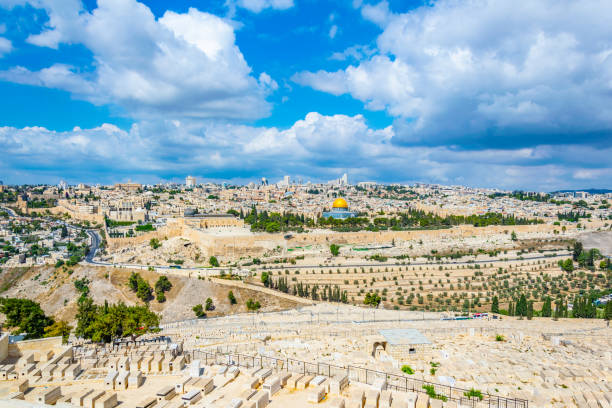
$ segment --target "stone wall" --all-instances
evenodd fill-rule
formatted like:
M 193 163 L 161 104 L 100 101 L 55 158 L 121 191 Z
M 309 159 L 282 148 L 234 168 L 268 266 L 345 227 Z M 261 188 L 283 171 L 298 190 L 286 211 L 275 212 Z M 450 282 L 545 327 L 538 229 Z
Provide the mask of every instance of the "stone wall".
M 19 341 L 8 345 L 8 355 L 11 357 L 19 357 L 30 351 L 46 351 L 50 350 L 57 354 L 65 351 L 66 347 L 62 345 L 62 336 L 54 337 Z
M 7 332 L 0 334 L 0 362 L 7 358 L 8 354 L 9 338 L 9 334 Z
M 107 245 L 108 249 L 114 249 L 129 246 L 139 245 L 144 243 L 148 243 L 151 239 L 155 238 L 161 240 L 182 235 L 182 228 L 174 226 L 167 226 L 159 229 L 155 231 L 147 232 L 141 235 L 135 237 L 117 238 L 111 238 L 105 226 L 105 230 Z

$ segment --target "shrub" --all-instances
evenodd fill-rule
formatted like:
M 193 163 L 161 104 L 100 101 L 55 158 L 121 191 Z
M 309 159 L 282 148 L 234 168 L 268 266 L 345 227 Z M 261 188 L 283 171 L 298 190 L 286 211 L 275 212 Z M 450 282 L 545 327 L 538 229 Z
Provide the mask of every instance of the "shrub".
M 233 293 L 234 292 L 230 290 L 228 293 L 228 298 L 230 302 L 230 304 L 234 305 L 238 302 L 237 301 Z
M 465 392 L 464 391 L 464 396 L 468 397 L 469 398 L 473 398 L 471 397 L 478 398 L 479 400 L 483 400 L 483 398 L 484 398 L 481 391 L 473 388 L 472 387 L 469 391 Z
M 219 263 L 216 257 L 215 256 L 211 256 L 209 259 L 209 263 L 211 267 L 219 267 Z
M 415 373 L 413 369 L 409 366 L 408 365 L 404 365 L 401 367 L 401 371 L 405 373 L 405 374 L 412 375 Z
M 206 316 L 206 315 L 203 309 L 202 304 L 196 304 L 192 309 L 195 314 L 197 318 L 201 318 Z
M 501 342 L 505 341 L 505 337 L 503 335 L 499 334 L 498 334 L 495 336 L 495 340 L 499 342 Z

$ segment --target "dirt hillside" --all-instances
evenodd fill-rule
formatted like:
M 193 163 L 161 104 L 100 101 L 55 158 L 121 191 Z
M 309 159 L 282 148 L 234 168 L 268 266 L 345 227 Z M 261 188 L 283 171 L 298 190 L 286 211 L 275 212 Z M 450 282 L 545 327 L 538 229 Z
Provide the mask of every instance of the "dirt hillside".
M 123 302 L 129 305 L 143 304 L 129 288 L 127 284 L 132 269 L 104 268 L 78 265 L 72 268 L 46 266 L 27 268 L 4 269 L 0 274 L 0 296 L 26 298 L 38 301 L 47 315 L 73 322 L 77 311 L 77 300 L 80 295 L 74 284 L 75 280 L 88 279 L 91 298 L 100 305 L 106 300 L 110 303 Z M 150 308 L 162 316 L 162 322 L 168 322 L 194 318 L 193 305 L 204 304 L 209 296 L 215 305 L 215 310 L 208 313 L 208 317 L 246 312 L 245 302 L 249 299 L 260 302 L 262 311 L 272 311 L 288 309 L 297 305 L 291 300 L 245 288 L 229 288 L 207 280 L 176 276 L 168 276 L 173 288 L 166 295 L 166 302 L 160 303 L 155 300 L 150 301 Z M 153 287 L 160 275 L 155 272 L 138 270 L 137 272 Z M 227 293 L 232 290 L 237 300 L 237 305 L 230 305 Z

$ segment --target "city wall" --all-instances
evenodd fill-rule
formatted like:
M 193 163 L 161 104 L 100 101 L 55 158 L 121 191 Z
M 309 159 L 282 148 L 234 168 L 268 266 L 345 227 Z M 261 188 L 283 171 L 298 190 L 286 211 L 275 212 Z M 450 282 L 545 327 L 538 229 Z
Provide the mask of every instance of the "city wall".
M 390 244 L 393 240 L 397 244 L 407 241 L 413 241 L 421 239 L 439 239 L 446 238 L 455 239 L 481 235 L 501 234 L 515 232 L 520 238 L 521 234 L 550 233 L 557 227 L 545 224 L 533 225 L 476 227 L 464 225 L 447 229 L 429 230 L 399 231 L 325 232 L 305 233 L 293 234 L 288 240 L 283 233 L 273 234 L 262 233 L 246 234 L 218 234 L 180 224 L 171 224 L 156 231 L 149 232 L 136 237 L 126 238 L 110 238 L 106 231 L 108 247 L 114 249 L 122 247 L 147 243 L 153 238 L 161 240 L 173 237 L 181 236 L 198 244 L 205 256 L 243 257 L 254 256 L 261 256 L 267 251 L 280 247 L 284 249 L 297 246 L 342 244 L 363 245 L 377 245 Z
M 245 235 L 222 235 L 212 234 L 205 231 L 185 228 L 178 234 L 198 244 L 207 257 L 211 255 L 233 257 L 254 256 L 261 256 L 267 251 L 280 247 L 285 249 L 290 247 L 312 245 L 350 244 L 357 245 L 377 245 L 390 244 L 393 240 L 397 245 L 403 241 L 413 241 L 421 239 L 464 238 L 478 235 L 482 236 L 515 232 L 520 238 L 522 234 L 545 233 L 551 233 L 555 227 L 551 225 L 541 224 L 539 225 L 505 226 L 475 227 L 471 226 L 460 226 L 448 229 L 408 231 L 352 232 L 324 232 L 293 234 L 291 239 L 286 239 L 284 234 L 272 234 L 260 233 Z
M 139 245 L 145 243 L 149 243 L 151 239 L 157 239 L 161 241 L 165 239 L 183 235 L 183 228 L 175 226 L 169 226 L 161 228 L 155 231 L 148 232 L 134 237 L 116 238 L 111 238 L 105 225 L 104 229 L 108 248 L 113 249 L 129 246 Z
M 54 207 L 49 208 L 33 209 L 29 209 L 29 213 L 35 212 L 40 213 L 44 213 L 48 211 L 53 215 L 60 215 L 68 214 L 71 219 L 81 221 L 89 221 L 90 223 L 94 223 L 103 224 L 105 218 L 100 214 L 91 214 L 83 213 L 75 211 L 70 208 L 61 205 Z

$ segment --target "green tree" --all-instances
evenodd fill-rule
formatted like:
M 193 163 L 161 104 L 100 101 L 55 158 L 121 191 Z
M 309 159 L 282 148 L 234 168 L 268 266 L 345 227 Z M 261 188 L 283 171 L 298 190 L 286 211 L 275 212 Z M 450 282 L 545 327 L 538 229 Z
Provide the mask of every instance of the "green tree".
M 262 272 L 260 277 L 261 281 L 264 285 L 264 286 L 268 287 L 270 283 L 270 278 L 268 272 Z
M 364 300 L 364 304 L 375 307 L 378 307 L 381 301 L 381 297 L 378 294 L 374 293 L 366 293 Z
M 252 311 L 256 311 L 260 309 L 261 307 L 259 301 L 254 301 L 250 298 L 249 298 L 246 303 L 247 310 Z
M 516 304 L 515 313 L 516 316 L 527 316 L 528 309 L 527 302 L 526 298 L 524 294 L 521 294 L 519 300 Z
M 192 309 L 195 314 L 197 318 L 201 318 L 206 316 L 205 312 L 204 312 L 202 304 L 196 304 Z
M 209 259 L 209 263 L 211 267 L 219 267 L 219 263 L 217 258 L 215 256 L 211 256 Z
M 526 315 L 528 320 L 531 320 L 533 317 L 534 312 L 533 307 L 533 301 L 529 301 L 527 304 L 527 311 Z
M 494 313 L 499 313 L 499 304 L 498 297 L 496 296 L 494 296 L 492 300 L 491 312 Z
M 141 278 L 139 274 L 135 272 L 132 272 L 129 277 L 128 282 L 128 287 L 132 290 L 130 291 L 136 292 L 138 289 L 138 283 Z
M 162 246 L 160 242 L 159 239 L 155 238 L 152 238 L 149 242 L 150 247 L 153 249 L 157 249 Z
M 44 332 L 45 332 L 44 337 L 55 337 L 62 336 L 63 343 L 66 343 L 71 332 L 73 328 L 65 320 L 60 320 L 53 323 L 52 325 L 45 327 Z
M 551 317 L 552 313 L 552 303 L 551 299 L 548 295 L 544 300 L 541 311 L 541 316 L 544 317 Z
M 16 334 L 23 333 L 27 333 L 26 339 L 34 339 L 43 337 L 45 327 L 52 325 L 55 322 L 51 318 L 46 316 L 40 307 L 39 303 L 27 299 L 7 298 L 0 298 L 0 312 L 6 316 L 5 326 L 17 328 L 14 332 Z
M 579 241 L 574 242 L 572 258 L 574 261 L 578 261 L 578 259 L 580 255 L 583 251 L 583 246 L 581 242 Z
M 568 258 L 563 263 L 562 269 L 567 272 L 571 272 L 575 269 L 574 268 L 573 260 Z
M 228 293 L 228 298 L 230 302 L 230 304 L 234 305 L 237 304 L 237 301 L 233 293 L 234 292 L 230 290 Z
M 511 240 L 513 241 L 517 241 L 517 235 L 515 231 L 512 231 L 511 236 Z
M 339 255 L 339 251 L 340 247 L 339 246 L 335 244 L 331 244 L 330 247 L 330 251 L 332 255 L 333 256 L 337 256 Z
M 611 320 L 612 320 L 612 301 L 608 301 L 606 304 L 604 311 L 604 319 L 608 321 Z
M 211 311 L 215 309 L 215 307 L 213 303 L 213 301 L 210 297 L 206 299 L 205 306 L 205 310 L 207 311 Z
M 150 301 L 151 297 L 152 289 L 148 283 L 148 282 L 141 278 L 140 278 L 138 282 L 137 289 L 137 297 L 141 299 L 142 301 L 146 302 Z
M 165 276 L 160 276 L 155 284 L 155 290 L 157 291 L 166 292 L 170 290 L 172 288 L 172 284 L 169 279 Z

